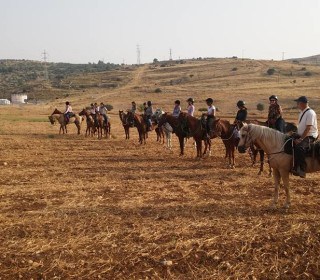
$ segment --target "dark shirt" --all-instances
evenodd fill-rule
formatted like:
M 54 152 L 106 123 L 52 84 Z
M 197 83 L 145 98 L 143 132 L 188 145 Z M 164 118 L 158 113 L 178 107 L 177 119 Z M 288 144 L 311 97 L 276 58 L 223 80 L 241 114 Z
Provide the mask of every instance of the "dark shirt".
M 241 109 L 239 110 L 238 111 L 236 116 L 236 120 L 239 121 L 245 122 L 247 117 L 247 110 L 245 109 Z

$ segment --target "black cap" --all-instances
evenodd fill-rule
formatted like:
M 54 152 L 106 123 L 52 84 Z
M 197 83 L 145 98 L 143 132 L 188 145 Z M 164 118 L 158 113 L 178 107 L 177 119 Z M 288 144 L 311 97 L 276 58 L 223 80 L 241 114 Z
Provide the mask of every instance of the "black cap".
M 209 103 L 213 103 L 213 99 L 211 98 L 207 98 L 205 101 Z
M 294 100 L 294 101 L 304 103 L 308 103 L 308 100 L 306 96 L 300 96 L 299 98 Z

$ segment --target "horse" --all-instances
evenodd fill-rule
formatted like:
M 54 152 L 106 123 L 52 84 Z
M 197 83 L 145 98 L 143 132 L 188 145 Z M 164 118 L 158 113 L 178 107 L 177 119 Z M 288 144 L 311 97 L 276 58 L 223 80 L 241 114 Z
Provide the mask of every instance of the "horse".
M 85 136 L 89 135 L 93 136 L 96 130 L 95 123 L 93 118 L 88 110 L 84 109 L 78 114 L 81 116 L 86 116 L 86 120 L 87 126 L 85 134 Z
M 269 157 L 269 161 L 270 165 L 273 169 L 274 177 L 274 188 L 275 186 L 274 197 L 271 206 L 273 209 L 277 206 L 279 195 L 279 185 L 282 178 L 286 195 L 285 209 L 289 209 L 291 203 L 289 183 L 289 175 L 293 166 L 293 156 L 284 152 L 284 148 L 288 135 L 282 133 L 273 129 L 253 124 L 245 124 L 240 131 L 240 140 L 238 148 L 240 153 L 244 153 L 251 143 L 256 143 L 266 152 Z M 306 172 L 315 172 L 320 170 L 320 163 L 318 158 L 307 157 L 306 160 L 307 165 Z
M 210 127 L 212 131 L 214 136 L 221 138 L 226 150 L 225 158 L 229 158 L 228 159 L 229 168 L 234 168 L 235 166 L 235 155 L 234 157 L 235 148 L 237 145 L 237 138 L 236 125 L 232 125 L 228 120 L 223 120 L 219 118 L 214 120 L 211 127 Z
M 261 175 L 263 171 L 264 167 L 264 163 L 265 153 L 261 147 L 255 143 L 252 143 L 249 150 L 250 155 L 252 162 L 252 166 L 254 166 L 256 162 L 257 153 L 258 155 L 259 153 L 260 161 L 260 168 L 258 174 L 259 175 Z M 284 120 L 284 132 L 288 134 L 289 135 L 297 131 L 297 126 L 292 122 L 285 122 Z M 269 124 L 266 122 L 261 121 L 254 119 L 256 120 L 247 120 L 246 123 L 251 123 L 263 126 L 267 126 Z M 272 170 L 269 163 L 269 176 L 272 176 Z M 241 129 L 242 125 L 240 125 Z
M 209 146 L 209 153 L 210 155 L 211 147 L 211 141 L 207 136 L 207 132 L 205 128 L 204 128 L 201 120 L 197 119 L 197 118 L 187 114 L 188 113 L 181 112 L 178 118 L 181 122 L 182 124 L 184 121 L 184 125 L 189 129 L 189 134 L 188 132 L 187 136 L 192 136 L 194 139 L 196 144 L 197 154 L 197 159 L 203 157 L 207 152 Z M 205 143 L 205 147 L 204 152 L 202 155 L 202 139 Z
M 158 128 L 161 129 L 163 135 L 164 133 L 166 140 L 166 146 L 170 151 L 172 148 L 172 132 L 173 130 L 169 123 L 165 123 L 161 126 L 157 125 L 159 126 L 155 129 L 157 130 Z M 158 123 L 160 118 L 165 112 L 160 109 L 157 109 L 154 113 L 154 115 L 153 116 L 156 122 L 157 123 Z
M 121 121 L 123 127 L 125 131 L 125 135 L 126 139 L 125 137 L 126 140 L 130 138 L 129 129 L 131 126 L 128 121 L 127 118 L 127 112 L 126 114 L 123 110 L 119 110 L 119 117 Z
M 83 121 L 82 117 L 77 114 L 73 114 L 75 115 L 71 117 L 70 118 L 67 124 L 66 122 L 65 115 L 60 111 L 56 109 L 55 109 L 51 115 L 49 116 L 48 117 L 51 124 L 53 124 L 57 121 L 58 121 L 60 125 L 59 133 L 60 135 L 62 130 L 63 134 L 67 133 L 67 125 L 73 123 L 75 123 L 76 126 L 78 131 L 77 133 L 80 134 L 82 119 Z
M 182 125 L 179 119 L 167 113 L 163 113 L 158 119 L 158 126 L 166 126 L 166 124 L 169 124 L 172 129 L 172 132 L 176 134 L 179 140 L 180 152 L 180 156 L 183 156 L 184 154 L 184 138 L 188 136 L 187 135 L 186 132 L 182 129 Z
M 137 114 L 130 111 L 128 111 L 127 116 L 127 121 L 130 123 L 134 123 L 137 128 L 139 136 L 139 143 L 142 144 L 146 144 L 147 132 L 147 125 L 142 115 Z

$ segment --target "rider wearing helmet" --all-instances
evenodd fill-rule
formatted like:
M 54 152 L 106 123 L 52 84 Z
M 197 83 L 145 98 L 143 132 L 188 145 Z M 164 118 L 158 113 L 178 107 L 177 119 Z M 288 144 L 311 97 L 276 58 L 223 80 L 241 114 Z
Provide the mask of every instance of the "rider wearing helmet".
M 247 117 L 247 108 L 245 106 L 245 102 L 243 100 L 239 100 L 237 103 L 237 105 L 238 109 L 239 109 L 235 118 L 235 122 L 233 123 L 238 124 L 241 122 L 245 122 Z
M 70 118 L 73 114 L 71 105 L 69 101 L 68 101 L 64 104 L 66 104 L 66 108 L 64 113 L 66 124 L 68 124 Z
M 172 116 L 177 117 L 179 117 L 181 111 L 180 100 L 176 100 L 174 104 L 175 104 L 173 111 Z
M 190 97 L 190 98 L 187 99 L 188 104 L 187 109 L 187 114 L 191 116 L 194 116 L 195 106 L 193 105 L 194 103 L 194 99 Z
M 267 123 L 268 127 L 273 128 L 279 131 L 284 132 L 285 132 L 284 125 L 285 127 L 284 122 L 282 118 L 282 109 L 280 105 L 278 103 L 278 97 L 275 95 L 271 95 L 269 98 L 270 103 L 269 107 L 268 118 Z
M 147 103 L 147 108 L 145 110 L 145 118 L 147 125 L 147 131 L 151 131 L 152 125 L 152 120 L 151 118 L 154 112 L 153 111 L 152 103 L 153 102 L 149 101 Z
M 202 114 L 207 117 L 206 123 L 206 127 L 208 135 L 208 136 L 212 138 L 212 131 L 211 127 L 214 119 L 215 117 L 216 108 L 215 107 L 213 104 L 213 100 L 212 98 L 208 98 L 204 101 L 206 101 L 208 107 L 207 112 L 207 113 Z

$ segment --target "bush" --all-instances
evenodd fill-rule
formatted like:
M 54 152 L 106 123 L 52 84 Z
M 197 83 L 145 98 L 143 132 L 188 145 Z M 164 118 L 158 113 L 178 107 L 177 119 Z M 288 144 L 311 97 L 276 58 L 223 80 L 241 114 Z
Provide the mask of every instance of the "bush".
M 276 72 L 274 68 L 269 68 L 267 71 L 268 76 L 269 75 L 272 75 Z
M 263 103 L 258 103 L 257 105 L 257 109 L 258 111 L 262 111 L 266 108 L 265 107 Z
M 232 71 L 237 71 L 238 69 L 239 68 L 236 67 L 232 68 Z
M 111 104 L 106 104 L 105 106 L 109 112 L 110 111 L 114 108 L 113 107 Z
M 308 76 L 312 76 L 312 73 L 308 71 L 307 72 L 306 71 L 304 75 L 310 77 Z
M 301 70 L 302 71 L 306 71 L 306 67 L 302 67 Z
M 159 88 L 156 88 L 155 91 L 155 93 L 161 93 L 163 91 Z

